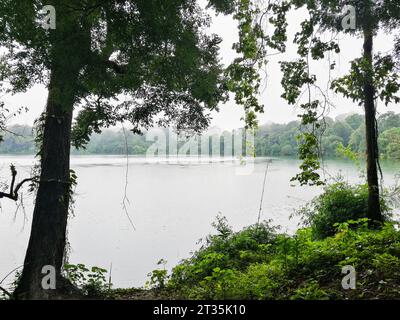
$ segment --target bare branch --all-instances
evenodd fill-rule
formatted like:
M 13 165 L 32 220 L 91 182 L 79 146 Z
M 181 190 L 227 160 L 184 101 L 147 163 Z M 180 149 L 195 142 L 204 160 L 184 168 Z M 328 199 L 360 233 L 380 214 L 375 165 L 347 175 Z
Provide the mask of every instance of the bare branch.
M 0 193 L 0 199 L 3 198 L 8 198 L 12 200 L 17 201 L 19 197 L 18 193 L 21 187 L 27 182 L 29 182 L 35 180 L 35 177 L 29 178 L 27 178 L 23 180 L 14 187 L 17 174 L 17 172 L 14 165 L 11 165 L 10 167 L 12 178 L 10 186 L 10 189 L 9 193 L 1 192 Z

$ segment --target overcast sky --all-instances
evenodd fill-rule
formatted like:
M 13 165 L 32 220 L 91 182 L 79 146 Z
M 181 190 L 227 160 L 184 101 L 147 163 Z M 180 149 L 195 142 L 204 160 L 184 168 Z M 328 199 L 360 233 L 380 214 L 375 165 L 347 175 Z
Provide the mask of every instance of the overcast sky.
M 265 113 L 260 115 L 259 119 L 261 124 L 269 122 L 285 123 L 297 119 L 298 111 L 292 106 L 288 106 L 280 96 L 282 92 L 280 83 L 281 77 L 280 67 L 278 62 L 282 60 L 290 60 L 296 57 L 295 46 L 289 46 L 287 54 L 270 56 L 265 81 L 265 87 L 260 98 L 265 107 Z M 360 56 L 362 51 L 362 40 L 354 37 L 346 37 L 342 36 L 340 40 L 341 51 L 339 55 L 333 54 L 330 58 L 330 64 L 328 59 L 320 63 L 313 64 L 311 71 L 318 75 L 319 86 L 326 89 L 329 77 L 329 65 L 335 61 L 337 66 L 330 76 L 333 79 L 349 71 L 350 61 Z M 21 106 L 29 107 L 29 112 L 23 114 L 14 119 L 9 123 L 32 124 L 43 110 L 47 95 L 46 87 L 36 86 L 24 94 L 2 97 L 6 104 L 11 110 L 16 110 Z M 221 54 L 222 61 L 227 64 L 234 59 L 235 53 L 232 49 L 232 45 L 237 39 L 237 27 L 232 18 L 220 15 L 214 18 L 211 32 L 219 34 L 223 39 Z M 241 107 L 236 105 L 231 101 L 221 106 L 219 113 L 213 113 L 212 126 L 217 126 L 226 130 L 242 127 L 243 123 L 242 119 L 243 111 Z M 352 112 L 362 112 L 362 108 L 358 106 L 351 101 L 335 95 L 331 91 L 330 98 L 335 106 L 328 115 L 334 118 L 340 114 Z M 393 39 L 391 35 L 379 34 L 375 41 L 375 52 L 386 52 L 392 49 Z M 289 15 L 289 43 L 291 42 L 300 22 L 305 18 L 304 12 L 296 12 Z M 378 107 L 378 112 L 384 112 L 388 110 L 396 110 L 396 106 L 385 107 L 380 103 Z

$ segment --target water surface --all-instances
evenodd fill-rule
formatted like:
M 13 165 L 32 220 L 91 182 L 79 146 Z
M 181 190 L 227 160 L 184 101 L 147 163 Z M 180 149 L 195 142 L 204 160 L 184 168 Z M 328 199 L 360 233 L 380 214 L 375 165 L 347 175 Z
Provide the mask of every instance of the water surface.
M 127 158 L 119 156 L 74 156 L 71 163 L 78 176 L 78 186 L 76 191 L 74 213 L 70 220 L 68 236 L 70 243 L 70 262 L 103 267 L 109 270 L 112 263 L 112 281 L 116 287 L 143 286 L 147 273 L 156 268 L 157 261 L 162 258 L 168 261 L 168 267 L 173 266 L 196 248 L 197 241 L 212 231 L 211 224 L 219 213 L 226 216 L 234 229 L 238 230 L 257 221 L 263 182 L 267 164 L 266 159 L 260 159 L 246 170 L 238 169 L 240 163 L 223 159 L 194 158 L 176 159 L 150 159 L 131 157 L 127 167 Z M 298 171 L 299 161 L 290 159 L 274 159 L 269 165 L 262 209 L 262 219 L 272 219 L 274 224 L 282 226 L 282 231 L 293 233 L 298 225 L 298 218 L 288 219 L 294 210 L 300 207 L 322 191 L 318 187 L 293 187 L 290 180 Z M 8 272 L 22 264 L 29 235 L 33 197 L 25 192 L 23 199 L 25 211 L 6 199 L 1 199 L 0 228 L 0 281 Z M 29 176 L 34 159 L 28 156 L 0 156 L 1 181 L 9 179 L 9 163 L 16 164 L 19 179 Z M 355 165 L 345 161 L 326 161 L 325 177 L 335 176 L 339 173 L 352 182 L 360 181 Z M 396 173 L 400 172 L 400 165 L 384 163 L 385 184 L 390 185 L 394 183 Z M 132 228 L 123 206 L 126 189 L 127 209 L 136 229 Z

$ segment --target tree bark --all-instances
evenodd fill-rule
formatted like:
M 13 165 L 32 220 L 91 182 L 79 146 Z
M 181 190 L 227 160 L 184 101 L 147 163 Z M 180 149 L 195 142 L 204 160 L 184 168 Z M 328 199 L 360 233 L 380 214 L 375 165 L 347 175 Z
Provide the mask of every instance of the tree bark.
M 364 28 L 364 44 L 363 46 L 364 50 L 363 57 L 367 65 L 368 70 L 364 70 L 364 104 L 365 114 L 366 136 L 366 151 L 367 173 L 367 179 L 369 192 L 368 201 L 368 212 L 367 217 L 369 218 L 372 225 L 383 221 L 383 217 L 381 212 L 378 170 L 378 162 L 379 158 L 377 140 L 376 110 L 375 105 L 375 87 L 373 81 L 373 33 L 372 28 L 368 26 Z
M 65 255 L 68 214 L 71 194 L 70 165 L 71 132 L 74 104 L 78 101 L 81 88 L 79 82 L 79 75 L 84 65 L 84 57 L 90 48 L 90 28 L 86 28 L 80 24 L 79 12 L 71 11 L 65 6 L 59 5 L 57 13 L 57 29 L 51 31 L 49 38 L 49 65 L 50 77 L 48 87 L 48 98 L 41 125 L 43 136 L 39 137 L 41 144 L 40 154 L 41 162 L 41 169 L 32 221 L 31 232 L 24 263 L 22 274 L 14 294 L 16 299 L 55 299 L 76 297 L 80 292 L 61 276 Z M 42 274 L 44 266 L 50 266 L 54 268 L 56 278 L 55 289 L 44 289 L 42 285 L 43 278 L 49 274 Z M 62 3 L 55 0 L 54 4 Z
M 41 173 L 33 216 L 30 238 L 25 259 L 23 272 L 17 288 L 14 294 L 17 299 L 52 299 L 60 297 L 64 294 L 68 294 L 71 288 L 61 274 L 64 259 L 70 193 L 70 138 L 75 95 L 74 88 L 78 72 L 73 66 L 65 64 L 64 66 L 56 65 L 51 72 L 48 97 L 45 115 L 42 148 L 40 153 L 41 157 Z M 42 279 L 47 274 L 42 274 L 43 266 L 54 266 L 56 273 L 56 290 L 43 290 L 42 285 Z

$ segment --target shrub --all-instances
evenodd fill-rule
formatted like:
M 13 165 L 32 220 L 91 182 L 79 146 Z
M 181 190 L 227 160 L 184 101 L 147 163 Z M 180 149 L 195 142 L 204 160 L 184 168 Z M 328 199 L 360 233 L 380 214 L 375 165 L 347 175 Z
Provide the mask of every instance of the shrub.
M 274 233 L 267 223 L 252 226 L 234 233 L 223 218 L 215 225 L 219 231 L 215 234 L 208 237 L 206 243 L 198 251 L 175 267 L 166 285 L 179 299 L 293 299 L 297 300 L 352 299 L 398 298 L 400 283 L 400 233 L 394 222 L 387 222 L 378 230 L 368 229 L 368 220 L 364 218 L 359 220 L 333 224 L 337 231 L 334 236 L 316 240 L 313 236 L 312 228 L 299 229 L 294 236 Z M 349 265 L 355 267 L 357 274 L 357 289 L 348 291 L 342 288 L 342 267 Z
M 183 284 L 187 286 L 196 284 L 208 277 L 214 275 L 216 270 L 220 270 L 219 274 L 224 274 L 225 270 L 233 269 L 241 271 L 245 270 L 250 264 L 265 261 L 273 252 L 272 245 L 276 238 L 276 229 L 270 226 L 268 222 L 263 222 L 246 228 L 239 232 L 234 232 L 228 224 L 225 217 L 217 217 L 217 221 L 213 225 L 217 232 L 205 238 L 200 249 L 194 253 L 192 257 L 183 261 L 173 269 L 169 285 L 178 288 Z
M 355 221 L 367 217 L 368 199 L 368 186 L 364 184 L 362 185 L 351 185 L 342 181 L 326 186 L 323 194 L 317 197 L 297 212 L 302 218 L 305 225 L 310 226 L 312 230 L 312 234 L 315 239 L 321 239 L 332 236 L 336 233 L 336 229 L 335 224 L 339 223 L 343 223 L 350 220 Z M 381 203 L 383 212 L 386 218 L 388 218 L 390 210 L 386 205 L 386 202 L 382 199 Z
M 231 286 L 235 289 L 234 294 L 234 299 L 256 299 L 260 300 L 269 299 L 282 299 L 282 294 L 281 290 L 285 287 L 287 280 L 284 276 L 284 271 L 279 264 L 273 263 L 259 263 L 250 265 L 245 271 L 241 273 L 237 283 Z
M 320 288 L 318 282 L 313 280 L 311 281 L 295 291 L 291 298 L 291 300 L 327 300 L 331 297 L 330 296 L 326 291 Z
M 70 280 L 73 285 L 82 290 L 83 293 L 89 297 L 98 298 L 105 297 L 109 288 L 110 284 L 107 284 L 106 277 L 107 270 L 94 266 L 89 271 L 84 264 L 72 265 L 74 264 L 65 264 L 64 269 L 67 279 Z
M 399 258 L 388 253 L 385 253 L 381 254 L 377 254 L 373 260 L 372 263 L 373 267 L 377 270 L 383 275 L 388 276 L 394 274 L 398 276 L 400 275 L 400 260 Z

